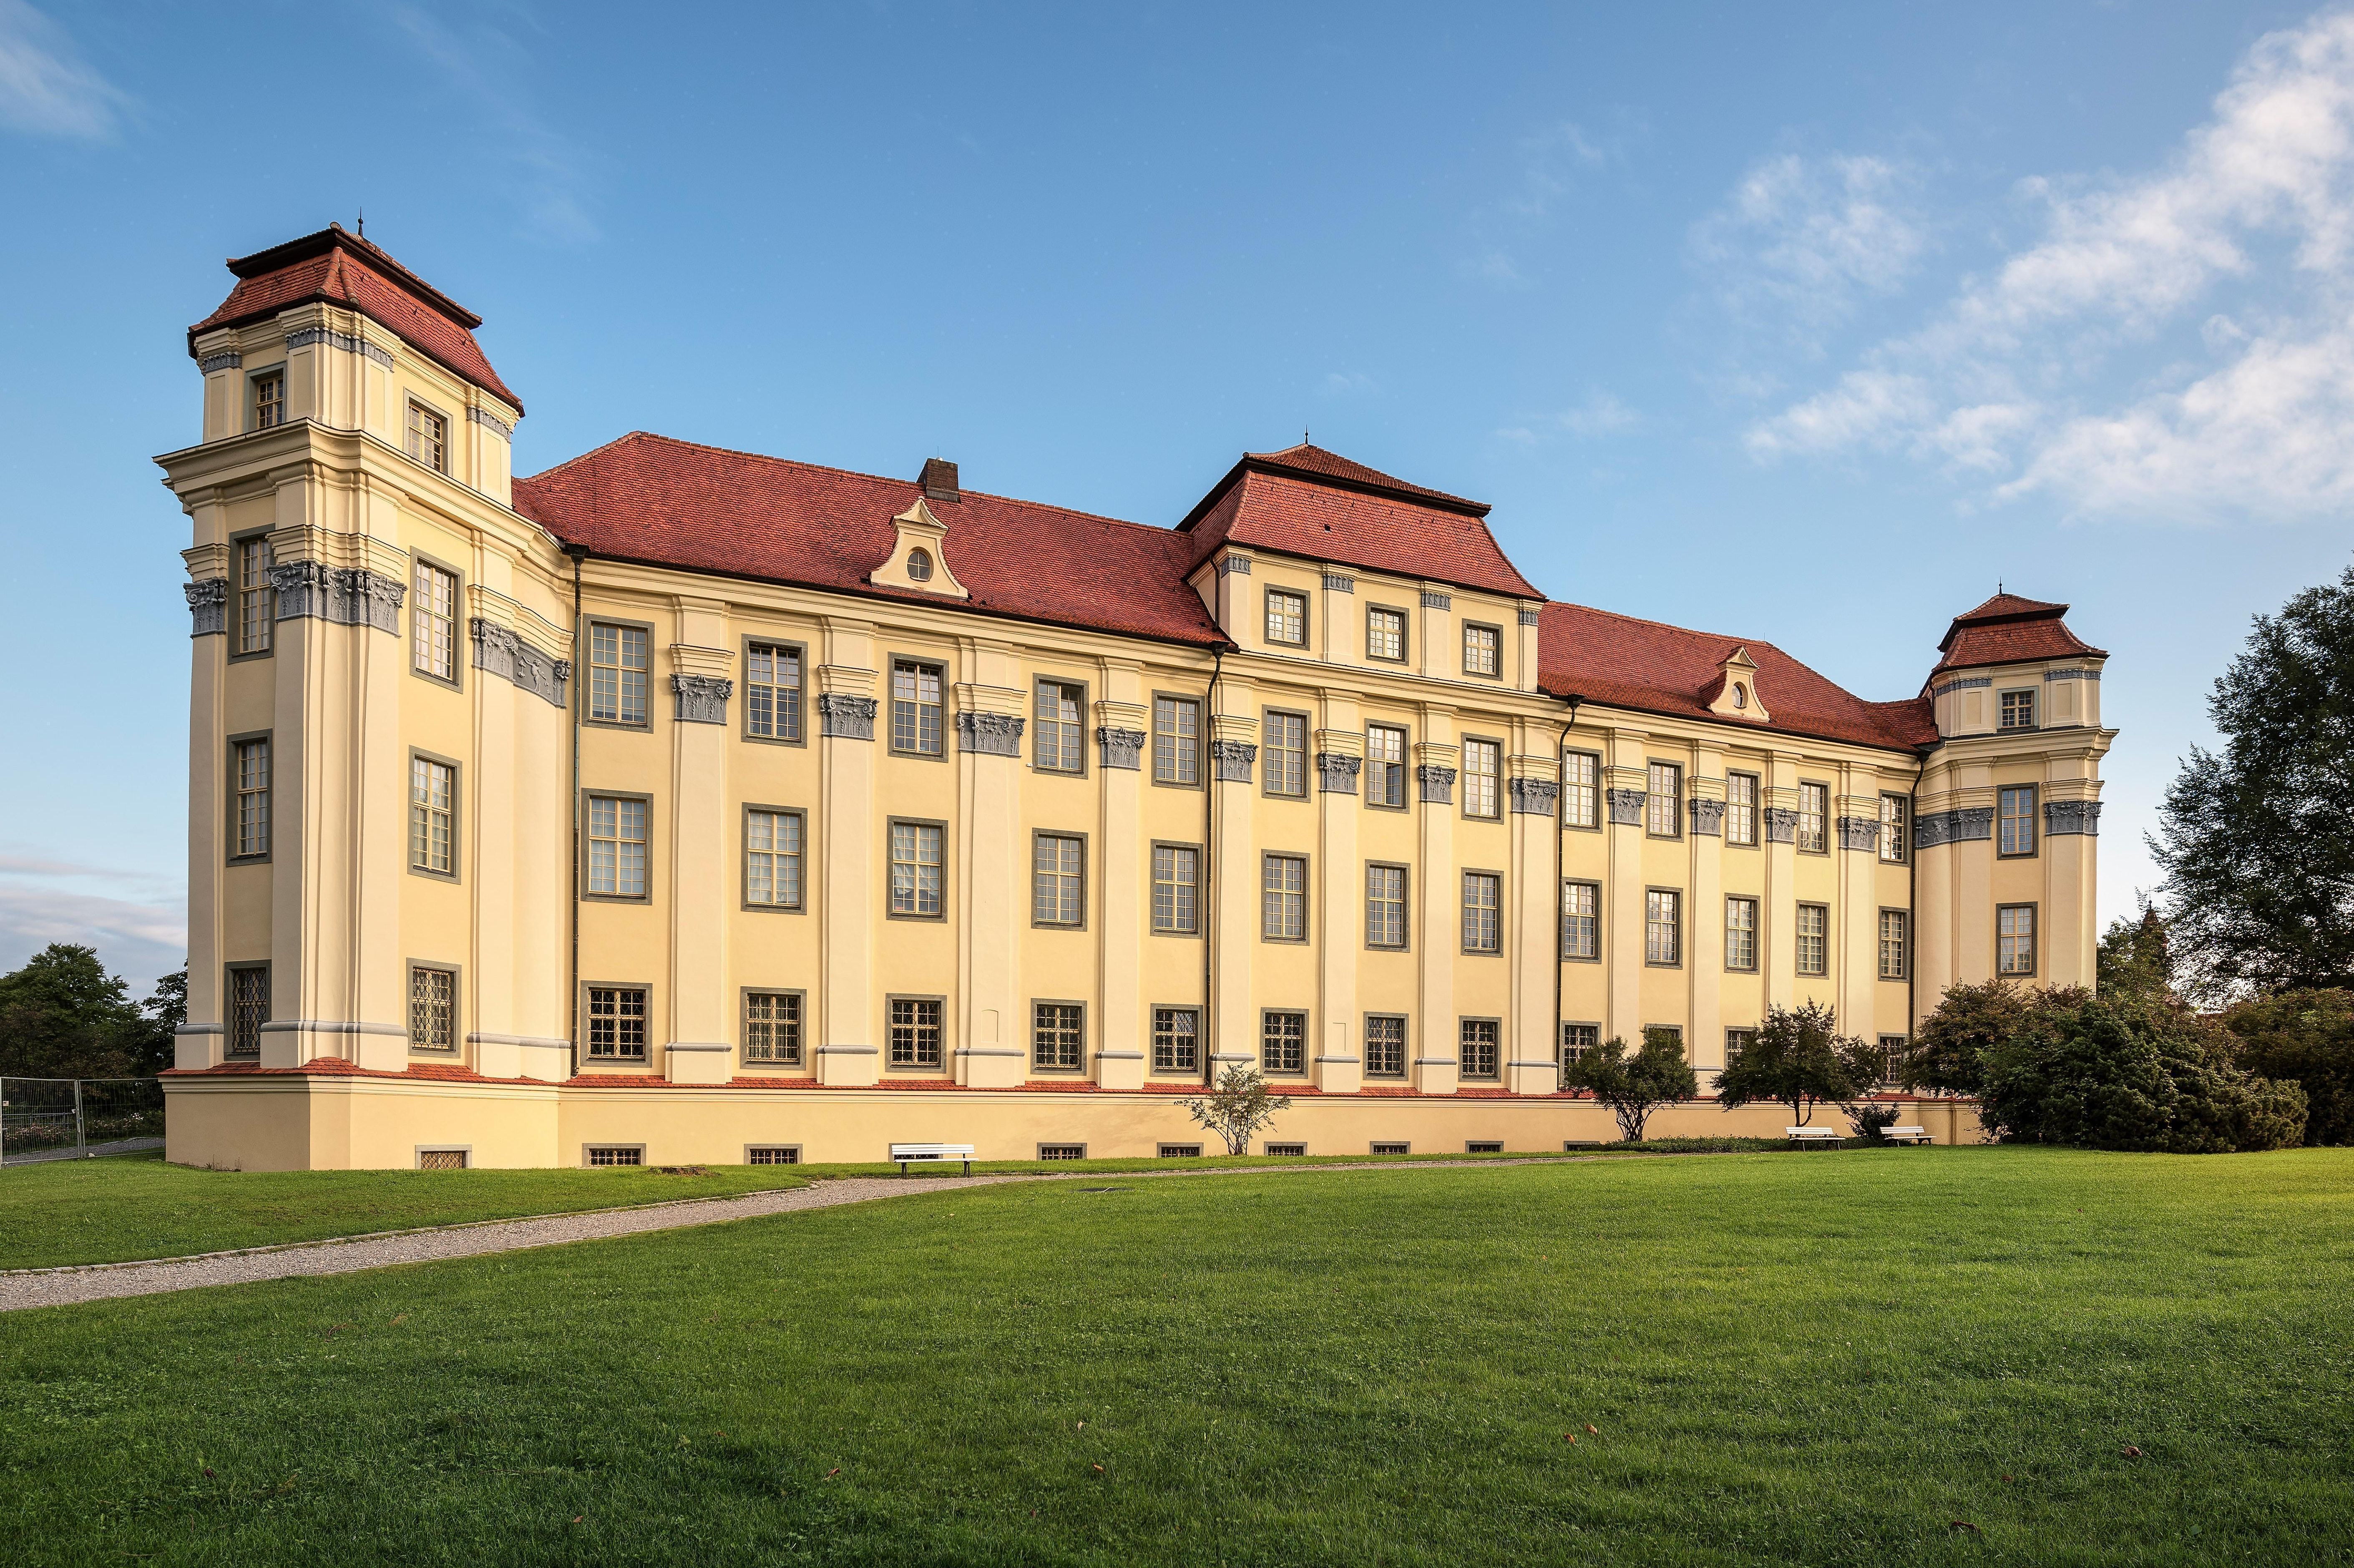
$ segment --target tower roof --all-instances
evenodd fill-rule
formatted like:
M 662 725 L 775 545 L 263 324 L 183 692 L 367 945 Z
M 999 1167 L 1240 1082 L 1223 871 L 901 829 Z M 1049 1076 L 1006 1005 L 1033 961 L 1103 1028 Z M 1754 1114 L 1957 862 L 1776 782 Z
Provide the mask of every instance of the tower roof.
M 2082 641 L 2066 626 L 2062 618 L 2070 606 L 2002 592 L 1954 620 L 1938 647 L 1942 656 L 1932 675 L 1956 669 L 2073 656 L 2106 657 L 2105 652 Z
M 482 320 L 422 280 L 374 244 L 332 223 L 327 228 L 226 263 L 238 281 L 219 307 L 187 331 L 192 357 L 198 335 L 218 328 L 250 324 L 302 303 L 322 301 L 357 312 L 395 333 L 417 351 L 460 377 L 484 388 L 522 414 L 523 403 L 497 375 L 472 334 Z

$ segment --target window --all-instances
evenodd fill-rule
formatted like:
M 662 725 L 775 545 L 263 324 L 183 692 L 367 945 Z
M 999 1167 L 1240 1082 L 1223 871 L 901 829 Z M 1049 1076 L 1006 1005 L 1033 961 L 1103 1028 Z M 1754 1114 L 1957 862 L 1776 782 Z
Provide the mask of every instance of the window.
M 1267 1073 L 1299 1074 L 1305 1070 L 1304 1050 L 1307 1017 L 1303 1012 L 1270 1012 L 1263 1013 L 1262 1070 Z
M 774 1065 L 800 1065 L 802 1061 L 802 995 L 797 992 L 747 991 L 745 995 L 744 1056 L 747 1063 Z
M 1493 678 L 1499 673 L 1500 634 L 1497 627 L 1470 623 L 1463 626 L 1464 673 Z
M 267 857 L 270 849 L 270 739 L 266 736 L 235 742 L 232 748 L 235 780 L 235 859 Z
M 647 896 L 648 802 L 642 799 L 592 795 L 588 811 L 588 895 L 619 898 L 642 898 Z
M 462 1149 L 419 1149 L 417 1169 L 423 1171 L 464 1170 L 469 1167 L 469 1150 Z
M 758 907 L 794 910 L 802 908 L 803 819 L 800 812 L 750 808 L 746 811 L 746 903 Z
M 593 622 L 590 629 L 591 663 L 588 717 L 592 721 L 639 726 L 646 725 L 650 635 L 644 628 Z
M 1279 589 L 1268 589 L 1265 596 L 1266 639 L 1269 643 L 1305 647 L 1307 602 L 1304 595 Z
M 2036 808 L 2038 789 L 2035 786 L 2005 787 L 1999 791 L 1998 851 L 2001 856 L 2032 856 L 2036 852 Z
M 1500 1025 L 1498 1021 L 1490 1019 L 1462 1019 L 1460 1022 L 1459 1053 L 1459 1075 L 1464 1079 L 1494 1080 L 1500 1076 Z
M 1468 953 L 1496 953 L 1500 951 L 1500 912 L 1501 877 L 1494 873 L 1467 872 L 1463 874 L 1462 933 L 1463 950 Z
M 1363 1072 L 1370 1076 L 1398 1077 L 1405 1075 L 1406 1066 L 1405 1047 L 1406 1020 L 1403 1015 L 1373 1014 L 1365 1020 Z
M 1401 727 L 1381 725 L 1369 725 L 1366 731 L 1365 789 L 1368 805 L 1403 809 L 1406 804 L 1406 731 Z
M 1757 932 L 1758 901 L 1754 897 L 1730 896 L 1726 899 L 1724 966 L 1730 970 L 1753 971 L 1757 968 Z
M 224 1055 L 230 1060 L 254 1060 L 260 1056 L 260 1033 L 270 1017 L 269 969 L 266 965 L 235 966 L 228 969 L 229 1007 Z
M 1086 1160 L 1086 1144 L 1042 1144 L 1038 1145 L 1038 1158 L 1041 1161 L 1055 1160 L 1076 1161 Z
M 1403 610 L 1372 606 L 1367 613 L 1367 658 L 1393 662 L 1403 662 L 1405 657 L 1406 617 Z
M 1672 966 L 1680 964 L 1681 895 L 1674 890 L 1647 890 L 1646 898 L 1646 963 Z
M 411 609 L 413 669 L 438 680 L 454 683 L 457 679 L 455 619 L 457 576 L 421 559 L 414 564 L 415 590 Z
M 1155 1008 L 1153 1013 L 1152 1065 L 1154 1072 L 1199 1072 L 1199 1011 L 1192 1008 Z
M 1500 815 L 1500 745 L 1493 741 L 1465 739 L 1462 749 L 1463 812 L 1467 818 L 1495 819 Z
M 907 575 L 911 580 L 917 582 L 928 582 L 933 575 L 933 562 L 928 551 L 918 548 L 910 552 L 907 565 Z
M 1076 1071 L 1083 1067 L 1083 1008 L 1078 1002 L 1034 1002 L 1033 1058 L 1036 1069 L 1055 1071 Z
M 1198 1143 L 1182 1144 L 1164 1143 L 1157 1146 L 1157 1155 L 1161 1158 L 1201 1158 L 1204 1147 Z
M 1908 913 L 1899 910 L 1881 910 L 1879 917 L 1878 940 L 1878 976 L 1882 980 L 1903 980 L 1908 977 Z
M 1893 1089 L 1900 1086 L 1910 1053 L 1909 1042 L 1906 1036 L 1899 1034 L 1883 1034 L 1877 1037 L 1883 1063 L 1881 1083 L 1883 1086 Z
M 942 754 L 941 673 L 938 667 L 907 661 L 893 662 L 890 719 L 890 747 L 893 751 L 921 756 L 938 756 Z
M 1564 827 L 1594 828 L 1599 827 L 1599 756 L 1583 751 L 1565 751 L 1563 758 L 1562 807 Z
M 1909 800 L 1906 796 L 1884 793 L 1881 796 L 1880 811 L 1881 830 L 1879 850 L 1880 861 L 1889 863 L 1903 863 L 1909 853 Z
M 1407 1155 L 1411 1149 L 1410 1143 L 1400 1141 L 1373 1141 L 1370 1146 L 1370 1152 L 1373 1155 Z
M 1154 844 L 1152 861 L 1152 930 L 1159 934 L 1198 935 L 1199 849 L 1190 846 Z
M 442 416 L 412 400 L 408 407 L 406 450 L 408 456 L 438 471 L 448 472 L 447 421 Z
M 1562 956 L 1568 959 L 1591 960 L 1599 958 L 1598 884 L 1566 880 L 1562 886 Z
M 1186 698 L 1155 697 L 1153 719 L 1153 779 L 1158 784 L 1196 785 L 1200 779 L 1200 704 Z
M 889 1001 L 888 1061 L 893 1067 L 938 1068 L 942 1062 L 942 1002 L 937 999 L 894 998 Z
M 1796 848 L 1803 853 L 1828 853 L 1828 818 L 1829 789 L 1827 785 L 1817 783 L 1800 783 L 1798 814 L 1796 828 Z
M 1801 903 L 1797 907 L 1796 944 L 1796 972 L 1802 976 L 1821 976 L 1827 974 L 1829 913 L 1827 905 Z
M 1501 1140 L 1468 1140 L 1465 1145 L 1465 1152 L 1472 1154 L 1500 1154 L 1503 1152 L 1503 1145 Z
M 1597 1024 L 1564 1022 L 1561 1027 L 1560 1064 L 1564 1074 L 1599 1047 L 1600 1028 Z
M 748 645 L 747 665 L 747 734 L 760 738 L 799 743 L 802 739 L 801 700 L 802 671 L 801 649 L 790 645 L 753 642 Z
M 1729 771 L 1726 780 L 1726 808 L 1723 824 L 1725 843 L 1755 847 L 1758 842 L 1759 817 L 1758 813 L 1759 780 L 1757 775 Z
M 1998 907 L 1998 974 L 2001 976 L 2031 977 L 2036 972 L 2035 929 L 2036 906 L 2032 905 L 2006 905 Z
M 256 431 L 281 427 L 285 418 L 285 383 L 282 370 L 254 376 L 251 379 L 251 428 Z
M 1034 763 L 1039 769 L 1071 773 L 1084 770 L 1081 716 L 1085 702 L 1085 687 L 1076 683 L 1040 680 L 1036 687 L 1034 707 L 1035 738 Z
M 408 1035 L 411 1049 L 428 1051 L 454 1051 L 457 1046 L 456 1022 L 457 975 L 453 969 L 413 964 L 409 970 Z
M 1366 867 L 1366 915 L 1365 941 L 1370 948 L 1404 948 L 1407 943 L 1406 892 L 1407 870 L 1402 865 L 1373 863 Z
M 747 1146 L 748 1163 L 754 1165 L 795 1165 L 801 1163 L 801 1146 Z
M 1296 798 L 1305 796 L 1305 716 L 1270 711 L 1263 715 L 1263 756 L 1265 766 L 1265 793 Z
M 1076 926 L 1084 922 L 1084 841 L 1076 836 L 1040 833 L 1034 840 L 1034 923 L 1043 925 Z
M 1305 941 L 1305 879 L 1307 862 L 1303 856 L 1267 854 L 1263 857 L 1263 938 L 1267 940 Z
M 639 987 L 591 987 L 588 989 L 588 1054 L 592 1059 L 643 1060 L 647 1053 L 647 991 Z
M 267 536 L 252 536 L 236 542 L 236 587 L 237 594 L 236 653 L 242 654 L 267 653 L 272 647 L 276 604 L 275 592 L 271 577 L 272 548 Z
M 1681 837 L 1681 791 L 1682 768 L 1673 764 L 1652 762 L 1648 767 L 1647 789 L 1647 832 L 1652 836 Z
M 942 914 L 944 829 L 938 825 L 894 821 L 890 825 L 890 914 L 902 916 L 938 917 Z
M 640 1146 L 589 1146 L 585 1150 L 586 1162 L 590 1168 L 621 1167 L 639 1167 L 643 1165 L 644 1150 Z
M 1264 1153 L 1270 1157 L 1304 1157 L 1307 1151 L 1306 1144 L 1299 1142 L 1279 1142 L 1270 1141 L 1264 1144 Z
M 445 876 L 455 875 L 455 767 L 419 756 L 411 757 L 411 794 L 409 816 L 409 863 L 412 870 Z
M 1999 694 L 1999 728 L 2002 730 L 2020 730 L 2035 728 L 2035 692 L 2031 689 L 2007 690 Z
M 1737 1060 L 1743 1052 L 1755 1042 L 1757 1032 L 1754 1027 L 1728 1028 L 1725 1032 L 1726 1052 L 1726 1061 L 1729 1065 Z

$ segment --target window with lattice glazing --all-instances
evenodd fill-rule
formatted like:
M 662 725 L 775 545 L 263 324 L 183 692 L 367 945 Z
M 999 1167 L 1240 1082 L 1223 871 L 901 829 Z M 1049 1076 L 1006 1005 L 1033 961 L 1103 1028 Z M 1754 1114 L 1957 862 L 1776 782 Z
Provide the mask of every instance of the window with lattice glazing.
M 1560 1064 L 1564 1072 L 1583 1060 L 1591 1052 L 1598 1048 L 1600 1030 L 1597 1024 L 1565 1022 L 1561 1026 Z
M 1500 1022 L 1491 1019 L 1462 1019 L 1460 1022 L 1458 1062 L 1459 1076 L 1469 1080 L 1496 1080 L 1500 1075 Z
M 1155 1072 L 1197 1072 L 1200 1067 L 1198 1041 L 1199 1028 L 1199 1011 L 1192 1008 L 1156 1008 L 1153 1012 L 1152 1066 Z
M 1084 1066 L 1082 1005 L 1076 1002 L 1041 1001 L 1034 1003 L 1034 1066 L 1039 1070 L 1076 1071 Z
M 236 548 L 236 586 L 237 597 L 236 652 L 242 654 L 267 652 L 272 648 L 276 610 L 276 596 L 271 576 L 272 547 L 265 535 L 239 540 Z
M 588 1054 L 592 1059 L 644 1060 L 647 1047 L 647 991 L 640 987 L 589 987 L 588 992 Z
M 747 1063 L 774 1065 L 800 1065 L 802 1061 L 802 996 L 796 992 L 748 991 L 745 995 L 744 1053 Z
M 410 868 L 440 875 L 455 875 L 455 768 L 451 765 L 413 756 L 410 811 Z
M 1301 856 L 1269 854 L 1263 856 L 1263 938 L 1269 940 L 1305 941 L 1306 859 Z
M 1305 1070 L 1306 1013 L 1295 1012 L 1268 1012 L 1263 1014 L 1262 1071 L 1268 1073 L 1297 1074 Z
M 1402 1015 L 1371 1014 L 1365 1020 L 1364 1055 L 1364 1072 L 1371 1077 L 1401 1077 L 1406 1071 L 1406 1018 Z
M 1041 833 L 1034 839 L 1034 920 L 1040 925 L 1077 926 L 1084 920 L 1084 842 L 1079 837 Z
M 457 975 L 448 969 L 417 965 L 410 968 L 409 1023 L 409 1044 L 414 1050 L 455 1051 L 457 1044 L 456 1014 Z
M 443 682 L 457 680 L 457 641 L 455 633 L 458 580 L 455 575 L 421 560 L 414 566 L 414 590 L 410 607 L 414 669 Z
M 1034 700 L 1035 766 L 1043 770 L 1076 773 L 1084 768 L 1082 715 L 1085 700 L 1084 687 L 1076 683 L 1041 680 L 1037 683 Z
M 595 721 L 642 726 L 647 722 L 647 691 L 650 662 L 649 633 L 642 628 L 593 622 L 590 629 L 590 672 L 588 716 Z
M 893 999 L 889 1005 L 888 1051 L 891 1066 L 938 1068 L 942 1061 L 942 1003 L 936 999 Z
M 746 686 L 748 734 L 757 737 L 798 742 L 802 738 L 801 694 L 802 691 L 802 662 L 801 649 L 790 645 L 753 642 L 748 646 Z
M 229 1002 L 225 1056 L 236 1060 L 259 1059 L 260 1029 L 270 1018 L 270 974 L 266 966 L 233 967 L 229 971 Z

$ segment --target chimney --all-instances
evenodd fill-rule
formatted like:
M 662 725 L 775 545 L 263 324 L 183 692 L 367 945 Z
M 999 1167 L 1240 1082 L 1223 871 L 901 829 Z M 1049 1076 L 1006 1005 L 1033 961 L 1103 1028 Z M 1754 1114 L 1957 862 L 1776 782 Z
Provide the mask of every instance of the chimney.
M 926 460 L 919 482 L 927 502 L 954 503 L 960 500 L 958 469 L 956 462 L 934 457 Z

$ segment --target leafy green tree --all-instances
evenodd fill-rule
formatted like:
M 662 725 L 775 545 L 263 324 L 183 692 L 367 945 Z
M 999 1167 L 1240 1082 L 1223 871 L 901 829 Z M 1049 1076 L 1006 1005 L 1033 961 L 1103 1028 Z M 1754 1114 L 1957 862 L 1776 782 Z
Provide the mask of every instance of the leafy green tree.
M 2120 917 L 2111 923 L 2099 942 L 2096 956 L 2096 989 L 2103 996 L 2162 1001 L 2175 1000 L 2175 964 L 2166 923 L 2155 906 L 2144 901 L 2138 918 Z
M 2299 593 L 2274 617 L 2257 617 L 2244 650 L 2214 685 L 2208 710 L 2224 742 L 2219 754 L 2195 747 L 2165 797 L 2153 851 L 2168 875 L 2164 889 L 2170 941 L 2192 995 L 2325 989 L 2354 985 L 2354 835 L 2348 831 L 2347 779 L 2354 775 L 2354 567 L 2335 582 Z
M 1974 1097 L 1982 1088 L 1988 1054 L 2011 1039 L 2028 1025 L 2033 1009 L 2027 991 L 1998 979 L 1977 985 L 1948 985 L 1935 1009 L 1922 1022 L 1901 1074 L 1902 1086 L 1910 1092 Z
M 1587 1092 L 1611 1110 L 1627 1142 L 1641 1142 L 1649 1118 L 1664 1107 L 1698 1098 L 1698 1076 L 1686 1059 L 1680 1038 L 1670 1030 L 1647 1030 L 1641 1050 L 1630 1058 L 1624 1039 L 1616 1037 L 1584 1054 L 1563 1075 L 1562 1087 Z
M 85 946 L 52 944 L 15 972 L 0 977 L 0 1075 L 61 1077 L 131 1076 L 152 1072 L 154 1025 L 128 998 L 124 980 L 107 973 L 94 950 Z
M 1818 1104 L 1859 1102 L 1880 1079 L 1876 1050 L 1861 1040 L 1839 1034 L 1835 1010 L 1826 1004 L 1809 1001 L 1797 1008 L 1770 1007 L 1754 1037 L 1739 1050 L 1715 1081 L 1720 1104 L 1728 1110 L 1752 1104 L 1777 1103 L 1787 1107 L 1797 1126 L 1807 1126 Z
M 1206 1095 L 1186 1098 L 1179 1102 L 1198 1124 L 1222 1137 L 1231 1155 L 1246 1155 L 1252 1135 L 1272 1124 L 1275 1116 L 1291 1107 L 1289 1097 L 1273 1095 L 1258 1072 L 1240 1064 L 1230 1064 L 1222 1073 L 1214 1087 Z
M 2298 1084 L 2307 1098 L 2305 1140 L 2309 1146 L 2354 1144 L 2354 991 L 2333 990 L 2287 991 L 2244 1003 L 2223 1014 L 2223 1025 L 2238 1042 L 2238 1065 L 2266 1078 Z

